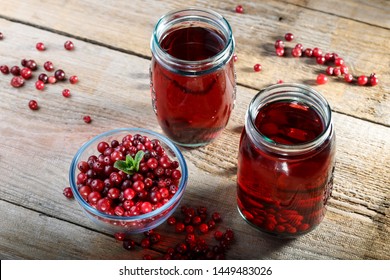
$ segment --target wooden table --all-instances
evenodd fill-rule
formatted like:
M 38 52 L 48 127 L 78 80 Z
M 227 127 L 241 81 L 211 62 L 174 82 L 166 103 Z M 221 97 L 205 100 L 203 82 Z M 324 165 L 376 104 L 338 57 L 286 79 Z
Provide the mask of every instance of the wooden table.
M 194 206 L 205 205 L 212 211 L 220 211 L 224 219 L 223 226 L 233 228 L 238 239 L 226 256 L 230 259 L 390 259 L 390 191 L 390 52 L 388 46 L 390 35 L 390 2 L 385 0 L 365 1 L 322 1 L 318 0 L 242 1 L 244 14 L 235 13 L 236 1 L 93 1 L 40 1 L 36 0 L 14 1 L 2 0 L 0 12 L 0 31 L 5 36 L 0 42 L 0 65 L 19 65 L 22 58 L 36 59 L 41 68 L 34 76 L 34 82 L 45 61 L 50 60 L 69 75 L 78 75 L 80 83 L 73 85 L 66 82 L 49 85 L 42 91 L 36 90 L 32 81 L 17 89 L 10 86 L 11 75 L 0 74 L 0 255 L 1 259 L 140 259 L 145 252 L 158 256 L 158 250 L 177 243 L 177 237 L 165 223 L 157 230 L 164 236 L 157 249 L 145 251 L 139 248 L 132 252 L 124 250 L 112 237 L 86 218 L 76 201 L 66 199 L 61 192 L 67 187 L 70 162 L 79 147 L 90 138 L 107 130 L 122 127 L 142 127 L 161 132 L 152 109 L 149 86 L 150 38 L 153 27 L 159 17 L 171 10 L 190 6 L 210 8 L 224 15 L 232 26 L 237 46 L 237 102 L 229 123 L 221 137 L 211 144 L 197 149 L 182 149 L 189 167 L 189 182 L 182 204 Z M 245 112 L 252 97 L 263 87 L 275 83 L 279 80 L 307 84 L 322 92 L 332 106 L 337 137 L 337 158 L 333 193 L 325 219 L 316 230 L 295 240 L 276 240 L 263 235 L 243 221 L 236 208 L 236 163 L 240 132 L 243 126 Z M 356 75 L 376 73 L 381 81 L 375 87 L 351 85 L 331 76 L 326 85 L 315 85 L 315 77 L 326 68 L 308 58 L 276 57 L 273 45 L 276 39 L 282 39 L 286 32 L 294 32 L 296 39 L 289 44 L 302 43 L 304 47 L 318 47 L 328 52 L 336 52 L 344 58 L 351 72 Z M 30 99 L 38 100 L 40 109 L 32 112 L 27 105 Z M 66 51 L 62 45 L 69 38 L 75 43 L 74 51 Z M 47 49 L 42 52 L 35 50 L 35 43 L 43 41 Z M 64 98 L 61 93 L 66 86 L 73 92 L 71 98 Z M 262 72 L 253 72 L 254 63 L 262 63 Z M 81 118 L 89 114 L 93 121 L 88 125 Z M 133 237 L 138 240 L 142 235 Z

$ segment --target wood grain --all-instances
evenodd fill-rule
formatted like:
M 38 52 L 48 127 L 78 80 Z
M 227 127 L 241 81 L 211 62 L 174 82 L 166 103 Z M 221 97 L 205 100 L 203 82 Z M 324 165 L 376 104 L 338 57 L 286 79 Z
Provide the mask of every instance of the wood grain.
M 0 17 L 20 22 L 81 39 L 147 58 L 151 57 L 149 43 L 153 27 L 159 17 L 171 10 L 192 6 L 210 8 L 224 15 L 232 26 L 237 45 L 238 62 L 236 67 L 239 84 L 252 88 L 259 89 L 274 83 L 280 79 L 287 82 L 305 83 L 314 86 L 317 73 L 325 71 L 325 67 L 317 65 L 313 59 L 303 58 L 298 59 L 290 57 L 280 58 L 275 57 L 273 44 L 276 39 L 282 38 L 285 33 L 291 31 L 296 35 L 296 40 L 288 46 L 292 47 L 301 42 L 306 47 L 320 47 L 325 52 L 336 52 L 344 58 L 352 73 L 357 76 L 364 74 L 378 73 L 381 83 L 375 87 L 361 87 L 348 85 L 340 79 L 332 78 L 326 85 L 317 87 L 327 98 L 335 111 L 390 126 L 390 103 L 389 99 L 390 87 L 390 57 L 386 41 L 390 38 L 389 19 L 390 2 L 381 0 L 367 2 L 361 1 L 343 1 L 342 5 L 335 1 L 283 1 L 253 1 L 245 4 L 245 14 L 238 14 L 234 12 L 236 1 L 150 1 L 146 9 L 144 1 L 115 1 L 115 5 L 109 1 L 97 4 L 92 0 L 79 2 L 74 0 L 67 1 L 65 7 L 62 2 L 52 1 L 46 2 L 43 10 L 39 0 L 28 0 L 18 5 L 6 4 L 0 12 Z M 261 63 L 264 69 L 261 73 L 252 72 L 254 63 Z
M 38 92 L 30 80 L 23 88 L 15 89 L 9 86 L 10 76 L 0 76 L 0 164 L 0 217 L 3 222 L 0 231 L 0 255 L 2 259 L 140 259 L 145 252 L 138 249 L 130 254 L 103 231 L 85 217 L 76 201 L 69 201 L 62 194 L 62 189 L 68 185 L 68 171 L 71 160 L 78 148 L 86 141 L 97 134 L 113 128 L 139 126 L 161 132 L 150 105 L 149 80 L 148 71 L 149 59 L 79 40 L 73 40 L 77 48 L 72 52 L 65 51 L 61 45 L 69 37 L 6 20 L 0 20 L 0 24 L 5 34 L 14 34 L 1 42 L 0 61 L 9 65 L 18 64 L 22 57 L 34 58 L 40 64 L 49 59 L 68 74 L 77 74 L 81 80 L 77 85 L 61 84 L 50 85 L 42 92 Z M 232 227 L 235 231 L 238 239 L 227 257 L 231 259 L 390 259 L 389 237 L 390 129 L 386 126 L 335 112 L 334 119 L 337 136 L 337 159 L 334 191 L 325 220 L 314 232 L 295 240 L 277 240 L 266 237 L 245 223 L 236 209 L 236 155 L 245 113 L 248 104 L 257 91 L 243 86 L 238 86 L 237 105 L 227 128 L 219 139 L 207 146 L 197 149 L 182 149 L 189 166 L 190 177 L 183 204 L 196 206 L 205 204 L 212 211 L 222 211 L 224 219 L 223 227 Z M 178 241 L 169 226 L 163 225 L 158 230 L 166 237 L 152 254 L 157 255 L 163 247 L 173 245 Z M 41 107 L 39 111 L 32 111 L 27 108 L 28 99 L 37 98 Z M 47 42 L 47 52 L 37 52 L 34 48 L 37 39 Z M 65 86 L 70 86 L 72 97 L 68 99 L 61 97 L 61 91 Z M 82 115 L 91 115 L 93 120 L 89 125 L 82 122 Z

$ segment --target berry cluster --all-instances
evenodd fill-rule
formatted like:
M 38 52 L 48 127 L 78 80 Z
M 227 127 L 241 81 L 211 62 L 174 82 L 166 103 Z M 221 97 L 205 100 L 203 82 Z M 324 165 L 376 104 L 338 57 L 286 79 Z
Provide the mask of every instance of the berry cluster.
M 340 57 L 337 53 L 324 53 L 321 49 L 317 47 L 313 48 L 308 48 L 304 49 L 302 44 L 298 43 L 295 47 L 291 49 L 291 55 L 294 57 L 301 57 L 303 56 L 313 58 L 315 59 L 317 64 L 322 65 L 329 65 L 325 71 L 328 76 L 335 76 L 337 77 L 342 76 L 346 82 L 350 83 L 355 82 L 360 86 L 369 85 L 374 86 L 378 84 L 378 76 L 374 73 L 367 77 L 366 75 L 354 76 L 349 72 L 349 68 L 345 64 L 344 59 Z M 286 49 L 285 44 L 283 40 L 279 39 L 275 41 L 275 52 L 277 56 L 281 57 L 286 55 Z M 317 84 L 324 84 L 328 81 L 328 77 L 324 73 L 319 73 L 316 80 Z M 291 33 L 285 33 L 284 39 L 288 42 L 292 42 L 295 36 Z
M 110 215 L 123 216 L 136 216 L 142 214 L 148 213 L 166 204 L 174 195 L 177 191 L 181 176 L 181 172 L 179 169 L 179 163 L 170 159 L 165 150 L 161 145 L 160 141 L 156 139 L 151 140 L 147 136 L 143 136 L 139 134 L 129 135 L 124 136 L 121 142 L 114 140 L 109 143 L 102 141 L 97 146 L 97 151 L 101 154 L 89 156 L 88 161 L 80 161 L 78 164 L 77 185 L 79 193 L 84 199 L 88 203 L 99 211 Z M 64 190 L 64 195 L 69 197 L 68 192 Z
M 175 234 L 180 234 L 184 239 L 173 246 L 166 249 L 162 255 L 158 259 L 170 260 L 171 259 L 181 260 L 190 259 L 194 260 L 198 259 L 225 259 L 226 253 L 234 242 L 235 238 L 233 230 L 229 229 L 222 231 L 217 228 L 217 224 L 221 224 L 222 220 L 220 213 L 216 212 L 209 216 L 207 208 L 203 206 L 197 208 L 181 206 L 181 217 L 172 216 L 168 218 L 167 223 L 174 228 Z M 144 233 L 144 236 L 140 242 L 140 246 L 145 249 L 149 249 L 160 241 L 161 237 L 155 230 L 151 230 Z M 126 238 L 125 234 L 121 233 L 117 233 L 114 237 L 118 240 L 123 241 L 123 247 L 128 250 L 132 250 L 136 248 L 136 242 L 130 238 Z M 152 255 L 145 254 L 142 259 L 152 259 Z M 215 242 L 212 242 L 214 238 Z M 218 244 L 212 244 L 216 242 Z

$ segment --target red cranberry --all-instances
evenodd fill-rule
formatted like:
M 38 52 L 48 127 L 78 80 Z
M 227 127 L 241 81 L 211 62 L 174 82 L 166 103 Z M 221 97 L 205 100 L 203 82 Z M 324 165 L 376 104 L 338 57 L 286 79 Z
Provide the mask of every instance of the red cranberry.
M 275 49 L 282 48 L 286 47 L 285 46 L 283 41 L 281 40 L 276 40 L 275 43 Z
M 72 41 L 68 40 L 64 43 L 64 48 L 69 51 L 74 49 L 74 45 Z
M 344 65 L 344 60 L 342 58 L 338 57 L 336 58 L 335 59 L 335 65 L 338 66 Z
M 243 5 L 237 5 L 235 9 L 236 12 L 239 13 L 243 13 L 244 11 L 243 7 L 241 6 Z
M 65 189 L 64 187 L 63 194 L 64 196 L 68 198 L 73 198 L 73 193 L 70 187 L 66 187 Z
M 260 72 L 262 70 L 262 66 L 259 64 L 255 64 L 254 67 L 253 66 L 255 72 Z
M 200 232 L 204 234 L 208 232 L 209 230 L 209 228 L 207 224 L 203 223 L 199 225 L 199 228 Z
M 119 241 L 121 241 L 125 240 L 126 236 L 126 234 L 124 233 L 118 233 L 120 232 L 114 234 L 114 238 Z
M 322 55 L 322 50 L 316 47 L 316 48 L 313 49 L 313 51 L 312 55 L 315 57 Z
M 341 74 L 341 69 L 339 67 L 335 67 L 333 71 L 333 75 L 336 76 L 340 76 Z
M 312 57 L 313 56 L 313 52 L 311 48 L 306 48 L 304 52 L 305 56 L 308 57 Z
M 57 70 L 56 70 L 54 75 L 56 79 L 60 81 L 65 80 L 65 72 L 61 69 Z
M 145 214 L 151 212 L 152 210 L 152 204 L 149 202 L 143 202 L 141 205 L 141 212 Z
M 348 74 L 349 70 L 349 68 L 345 65 L 341 65 L 340 68 L 341 74 Z
M 167 219 L 167 223 L 170 225 L 175 225 L 176 223 L 176 218 L 172 216 Z
M 12 78 L 10 83 L 13 87 L 18 88 L 24 85 L 24 80 L 23 78 L 19 76 L 16 76 Z
M 280 56 L 284 56 L 285 49 L 283 48 L 276 48 L 275 53 L 276 51 L 277 56 L 282 57 Z
M 35 86 L 37 90 L 43 90 L 45 86 L 45 83 L 43 81 L 39 80 L 35 82 Z
M 1 41 L 4 37 L 3 33 L 1 31 L 0 33 L 0 39 Z
M 293 40 L 294 39 L 294 35 L 291 33 L 286 33 L 285 36 L 285 40 L 289 42 Z
M 44 68 L 45 70 L 50 72 L 54 70 L 54 66 L 52 62 L 50 61 L 46 61 L 44 64 Z
M 358 77 L 357 81 L 358 85 L 362 86 L 367 84 L 368 80 L 367 76 L 363 75 L 362 75 Z
M 136 247 L 136 245 L 134 241 L 130 239 L 126 240 L 124 240 L 123 245 L 124 249 L 129 250 L 134 250 Z
M 37 70 L 38 67 L 36 62 L 33 60 L 27 60 L 26 63 L 25 67 L 26 67 L 34 71 Z
M 31 78 L 32 76 L 32 72 L 30 68 L 24 67 L 20 72 L 20 74 L 23 78 L 27 80 Z
M 322 74 L 319 74 L 317 77 L 316 82 L 321 85 L 327 83 L 328 79 L 326 75 Z
M 48 76 L 48 83 L 53 84 L 54 84 L 58 81 L 57 80 L 54 76 L 50 76 L 49 78 Z
M 71 95 L 71 93 L 69 89 L 65 89 L 62 91 L 62 95 L 66 98 L 69 98 Z
M 78 76 L 74 75 L 72 75 L 69 79 L 70 83 L 72 84 L 76 84 L 78 81 Z
M 302 56 L 302 50 L 299 48 L 293 48 L 291 52 L 291 53 L 294 57 L 298 57 Z
M 377 85 L 379 82 L 379 80 L 375 73 L 374 73 L 370 75 L 370 85 L 373 86 Z
M 233 62 L 235 62 L 239 59 L 238 58 L 237 54 L 234 54 L 233 57 Z
M 348 73 L 349 74 L 345 74 L 344 76 L 344 80 L 349 83 L 350 82 L 354 81 L 353 80 L 353 75 Z
M 316 58 L 317 65 L 318 64 L 320 64 L 321 65 L 325 63 L 325 57 L 321 55 L 318 55 Z
M 303 50 L 303 45 L 301 43 L 297 43 L 299 44 L 296 44 L 295 48 L 297 48 L 301 49 L 302 52 Z
M 16 65 L 12 67 L 11 66 L 10 73 L 15 76 L 19 76 L 20 74 L 20 70 L 19 66 L 16 66 Z
M 0 67 L 0 71 L 4 74 L 9 74 L 10 70 L 9 72 L 9 67 L 6 65 L 1 65 Z
M 39 41 L 36 45 L 36 49 L 40 51 L 44 51 L 45 50 L 45 46 L 44 43 L 40 42 Z
M 87 115 L 83 117 L 84 122 L 87 123 L 91 123 L 92 120 L 90 116 Z
M 38 81 L 39 80 L 46 84 L 48 81 L 48 77 L 45 73 L 41 73 L 38 77 Z
M 334 68 L 332 66 L 328 66 L 326 70 L 327 75 L 328 75 L 332 76 L 334 71 Z

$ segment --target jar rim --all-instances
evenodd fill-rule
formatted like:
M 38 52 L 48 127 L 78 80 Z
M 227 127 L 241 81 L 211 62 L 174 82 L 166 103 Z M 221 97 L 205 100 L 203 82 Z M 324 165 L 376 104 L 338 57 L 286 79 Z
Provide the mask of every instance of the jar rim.
M 322 94 L 308 86 L 296 83 L 283 83 L 281 84 L 272 85 L 261 90 L 254 96 L 249 105 L 246 118 L 245 127 L 250 131 L 249 135 L 255 142 L 259 142 L 269 149 L 283 155 L 292 155 L 301 154 L 313 150 L 324 142 L 333 132 L 332 112 L 329 104 Z M 310 99 L 316 103 L 316 109 L 324 123 L 324 129 L 317 137 L 309 141 L 299 144 L 289 145 L 276 142 L 265 135 L 255 126 L 255 119 L 260 108 L 268 103 L 280 100 L 286 100 L 288 94 L 298 93 L 300 95 L 294 99 L 306 104 L 303 98 Z
M 170 70 L 185 75 L 198 75 L 208 73 L 213 71 L 230 60 L 233 55 L 235 46 L 235 42 L 230 24 L 222 15 L 210 9 L 202 8 L 187 8 L 174 10 L 162 16 L 157 22 L 154 27 L 151 40 L 150 47 L 153 54 L 156 54 L 156 58 L 166 67 Z M 171 26 L 189 19 L 195 19 L 199 22 L 201 17 L 208 16 L 208 22 L 213 21 L 215 24 L 218 20 L 218 25 L 213 25 L 223 32 L 225 43 L 223 49 L 211 57 L 204 59 L 195 61 L 180 59 L 170 54 L 163 49 L 160 44 L 161 35 L 164 35 L 164 31 L 168 30 Z M 185 15 L 182 17 L 176 17 L 181 14 Z M 163 25 L 169 23 L 169 25 L 161 27 Z M 169 60 L 169 64 L 165 62 Z

